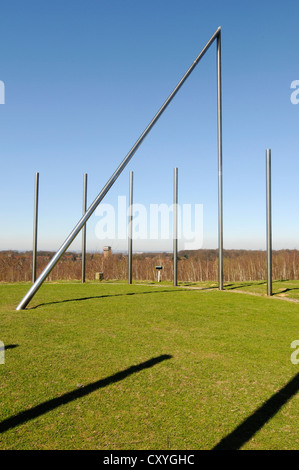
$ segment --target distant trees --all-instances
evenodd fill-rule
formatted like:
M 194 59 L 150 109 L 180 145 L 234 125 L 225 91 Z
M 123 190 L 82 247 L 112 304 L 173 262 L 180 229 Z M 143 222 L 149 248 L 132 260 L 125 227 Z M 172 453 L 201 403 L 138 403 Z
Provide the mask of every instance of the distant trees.
M 223 266 L 224 270 L 224 280 L 234 282 L 266 279 L 266 253 L 262 251 L 230 250 L 224 250 Z M 193 251 L 180 251 L 178 258 L 178 280 L 193 282 L 200 281 L 217 281 L 218 275 L 218 250 L 195 250 Z M 151 281 L 157 279 L 156 265 L 163 265 L 162 280 L 173 280 L 172 253 L 144 253 L 133 255 L 133 280 L 147 280 Z M 95 279 L 95 272 L 103 272 L 104 279 L 127 279 L 127 255 L 121 254 L 114 254 L 105 258 L 101 253 L 86 253 L 86 280 Z M 0 282 L 18 282 L 31 280 L 32 259 L 30 252 L 22 253 L 10 251 L 2 251 L 0 255 Z M 273 252 L 273 279 L 299 279 L 299 250 L 281 250 Z M 66 253 L 50 274 L 48 279 L 52 281 L 61 280 L 81 280 L 81 255 L 74 253 Z M 37 274 L 39 275 L 54 254 L 50 252 L 39 252 L 37 258 Z

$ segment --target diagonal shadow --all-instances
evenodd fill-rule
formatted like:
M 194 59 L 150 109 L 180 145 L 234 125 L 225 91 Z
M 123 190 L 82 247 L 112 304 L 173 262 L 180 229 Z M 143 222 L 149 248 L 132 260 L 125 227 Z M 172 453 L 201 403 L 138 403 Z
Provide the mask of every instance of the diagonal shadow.
M 139 292 L 135 292 L 120 294 L 110 294 L 95 296 L 68 299 L 57 301 L 42 303 L 32 307 L 29 307 L 28 310 L 30 310 L 38 308 L 42 306 L 49 305 L 65 303 L 70 302 L 87 301 L 85 300 L 99 299 L 113 297 L 125 296 L 142 295 L 148 294 L 165 293 L 170 293 L 179 292 L 179 291 L 174 289 L 172 290 L 167 290 L 151 291 Z
M 134 366 L 128 368 L 115 374 L 87 385 L 83 387 L 64 394 L 61 396 L 42 403 L 28 410 L 26 410 L 16 415 L 6 419 L 0 423 L 0 433 L 6 432 L 8 430 L 14 428 L 40 416 L 62 405 L 64 405 L 70 402 L 83 397 L 99 389 L 120 381 L 135 373 L 136 373 L 154 366 L 165 360 L 171 359 L 172 355 L 161 355 Z
M 249 287 L 263 285 L 265 284 L 266 286 L 266 281 L 262 281 L 257 283 L 255 282 L 250 283 L 250 281 L 247 283 L 239 283 L 238 285 L 234 285 L 237 283 L 225 284 L 224 287 L 226 288 L 230 288 L 227 290 L 231 290 L 238 289 L 244 287 Z
M 16 344 L 7 344 L 9 345 L 5 345 L 4 348 L 6 350 L 13 349 L 19 346 Z
M 299 289 L 299 288 L 294 288 L 290 287 L 292 288 L 286 288 L 278 292 L 273 293 L 272 295 L 278 295 L 283 293 L 290 292 L 298 291 Z
M 232 432 L 220 441 L 212 450 L 238 450 L 258 432 L 280 409 L 286 403 L 299 391 L 299 373 L 289 381 L 286 385 L 265 402 L 250 416 L 246 419 Z
M 187 290 L 205 291 L 215 290 L 218 288 L 216 287 L 207 287 L 193 286 L 189 286 L 181 285 L 183 286 L 178 285 L 177 287 L 181 288 L 186 291 Z

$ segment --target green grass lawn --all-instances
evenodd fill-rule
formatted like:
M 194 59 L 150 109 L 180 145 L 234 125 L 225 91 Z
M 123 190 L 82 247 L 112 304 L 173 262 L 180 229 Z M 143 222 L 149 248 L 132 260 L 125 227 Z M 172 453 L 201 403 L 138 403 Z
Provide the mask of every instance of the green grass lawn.
M 18 312 L 14 309 L 30 286 L 25 284 L 0 284 L 0 338 L 6 345 L 5 364 L 0 366 L 0 449 L 211 449 L 220 444 L 227 448 L 258 449 L 299 449 L 298 421 L 299 415 L 299 366 L 291 363 L 291 342 L 299 339 L 299 304 L 232 292 L 219 292 L 215 289 L 196 290 L 168 285 L 153 286 L 104 283 L 61 283 L 44 285 L 24 311 Z M 228 287 L 263 294 L 266 286 L 259 283 L 237 283 Z M 284 281 L 274 287 L 274 293 L 280 289 L 292 289 L 295 297 L 299 291 L 295 281 Z M 290 296 L 291 290 L 283 292 Z
M 299 300 L 299 280 L 274 280 L 272 283 L 273 298 L 287 298 Z M 256 294 L 263 296 L 267 295 L 267 281 L 245 281 L 243 282 L 224 282 L 224 290 L 235 291 L 241 291 Z M 213 289 L 217 290 L 218 286 L 218 283 L 213 281 L 205 281 L 201 282 L 179 282 L 180 287 L 207 289 Z M 164 281 L 161 283 L 145 281 L 142 283 L 159 286 L 165 285 L 166 286 L 171 286 L 172 282 L 168 281 Z M 141 284 L 139 280 L 136 284 Z
M 273 297 L 284 297 L 299 300 L 299 280 L 275 280 L 272 284 Z M 249 282 L 227 283 L 225 289 L 232 290 L 243 290 L 241 291 L 256 293 L 262 295 L 267 295 L 267 285 L 266 281 L 247 281 Z

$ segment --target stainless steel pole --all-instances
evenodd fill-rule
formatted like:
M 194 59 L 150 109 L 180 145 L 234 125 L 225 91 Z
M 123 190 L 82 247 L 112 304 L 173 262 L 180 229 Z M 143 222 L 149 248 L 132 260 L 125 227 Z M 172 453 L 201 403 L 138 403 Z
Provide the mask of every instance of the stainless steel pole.
M 133 210 L 133 171 L 130 171 L 129 184 L 129 201 L 128 222 L 128 283 L 132 285 L 132 232 Z
M 177 262 L 178 240 L 178 168 L 174 168 L 174 193 L 173 226 L 173 285 L 177 287 Z
M 111 187 L 115 182 L 123 170 L 129 162 L 143 141 L 165 110 L 181 87 L 214 41 L 220 35 L 221 28 L 219 27 L 215 32 L 182 78 L 144 131 L 116 170 L 102 189 L 96 198 L 79 221 L 67 238 L 50 261 L 34 284 L 25 295 L 15 310 L 20 310 L 25 308 L 59 260 L 85 224 L 96 208 L 108 192 Z
M 37 171 L 35 174 L 35 185 L 34 206 L 34 213 L 33 234 L 33 245 L 32 266 L 32 281 L 33 285 L 36 280 L 36 275 L 37 253 L 37 243 L 38 221 L 38 209 L 39 187 L 39 174 Z
M 266 153 L 266 191 L 267 223 L 267 295 L 270 296 L 272 295 L 272 222 L 271 191 L 271 150 L 267 148 Z
M 218 274 L 219 278 L 219 290 L 223 290 L 223 187 L 222 164 L 222 96 L 221 73 L 221 30 L 217 37 L 217 98 L 218 134 L 218 236 L 219 262 L 219 270 Z
M 81 275 L 81 282 L 85 284 L 86 263 L 86 224 L 85 224 L 82 229 L 82 254 Z M 86 212 L 87 206 L 87 175 L 88 174 L 84 173 L 83 178 L 83 217 Z

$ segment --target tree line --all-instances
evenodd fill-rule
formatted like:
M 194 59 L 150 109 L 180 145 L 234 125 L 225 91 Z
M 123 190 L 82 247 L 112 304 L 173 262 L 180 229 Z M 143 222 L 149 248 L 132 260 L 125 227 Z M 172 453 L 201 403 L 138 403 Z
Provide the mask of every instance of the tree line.
M 266 279 L 266 251 L 238 250 L 224 250 L 223 264 L 224 274 L 224 281 L 230 281 L 234 282 Z M 191 282 L 202 281 L 218 281 L 218 250 L 200 250 L 180 251 L 178 255 L 178 280 Z M 118 253 L 106 257 L 100 253 L 86 253 L 86 280 L 93 280 L 97 272 L 103 273 L 103 280 L 114 280 L 128 279 L 128 258 L 126 254 Z M 163 265 L 162 279 L 171 281 L 173 277 L 173 258 L 171 253 L 143 253 L 133 255 L 133 280 L 147 280 L 152 281 L 157 279 L 156 265 Z M 32 256 L 30 252 L 1 251 L 0 256 L 0 282 L 10 282 L 31 281 L 32 275 Z M 299 279 L 299 250 L 279 250 L 273 252 L 273 279 Z M 67 252 L 58 263 L 48 277 L 48 281 L 67 280 L 81 280 L 81 255 L 77 253 Z M 37 258 L 37 276 L 41 273 L 54 254 L 50 252 L 39 252 Z

